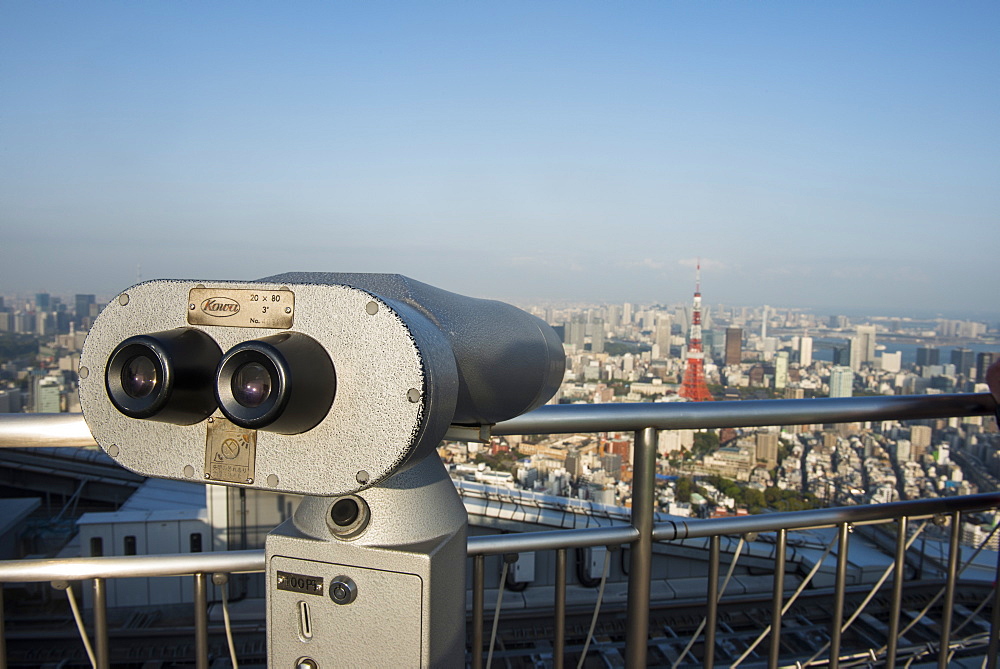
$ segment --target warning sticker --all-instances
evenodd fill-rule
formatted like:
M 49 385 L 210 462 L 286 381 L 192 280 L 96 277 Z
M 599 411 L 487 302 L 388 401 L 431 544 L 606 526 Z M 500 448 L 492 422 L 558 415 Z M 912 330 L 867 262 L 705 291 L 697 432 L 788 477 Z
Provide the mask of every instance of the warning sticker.
M 209 419 L 207 428 L 205 458 L 205 471 L 206 479 L 233 483 L 252 484 L 255 474 L 255 452 L 257 431 L 239 427 L 222 417 L 214 417 Z

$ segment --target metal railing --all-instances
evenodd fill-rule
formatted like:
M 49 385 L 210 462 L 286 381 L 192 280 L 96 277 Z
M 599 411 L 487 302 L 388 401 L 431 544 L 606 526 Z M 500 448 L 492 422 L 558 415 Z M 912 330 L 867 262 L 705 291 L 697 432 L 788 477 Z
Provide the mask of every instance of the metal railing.
M 779 666 L 782 618 L 792 602 L 786 599 L 784 580 L 786 537 L 788 530 L 837 527 L 836 571 L 828 651 L 822 663 L 835 668 L 841 663 L 841 635 L 860 614 L 858 610 L 844 623 L 847 559 L 850 528 L 863 524 L 896 523 L 898 531 L 895 562 L 868 596 L 869 600 L 889 576 L 893 576 L 889 626 L 885 647 L 870 650 L 871 657 L 892 666 L 897 659 L 904 561 L 910 521 L 944 514 L 951 521 L 947 576 L 944 589 L 934 601 L 944 598 L 937 651 L 939 667 L 946 667 L 953 650 L 951 610 L 959 571 L 959 530 L 962 513 L 1000 508 L 1000 493 L 795 512 L 698 520 L 679 519 L 654 524 L 655 457 L 659 429 L 742 427 L 939 418 L 996 414 L 997 404 L 989 394 L 731 402 L 548 406 L 491 427 L 494 435 L 635 431 L 631 523 L 627 526 L 469 537 L 468 554 L 473 560 L 472 666 L 483 666 L 485 557 L 535 551 L 556 551 L 553 666 L 563 667 L 566 650 L 566 551 L 571 548 L 627 545 L 631 547 L 627 589 L 626 666 L 635 668 L 647 666 L 653 543 L 709 536 L 711 544 L 702 665 L 713 666 L 719 594 L 719 536 L 776 532 L 776 543 L 768 667 Z M 263 551 L 167 556 L 146 556 L 0 562 L 0 582 L 94 580 L 94 611 L 98 666 L 108 666 L 107 628 L 103 594 L 104 580 L 117 577 L 195 575 L 196 647 L 198 667 L 207 666 L 206 574 L 264 571 Z M 79 417 L 43 416 L 34 421 L 34 445 L 80 445 Z M 994 587 L 986 666 L 996 668 L 1000 633 L 1000 588 Z M 0 419 L 0 447 L 15 446 L 23 435 L 32 432 L 32 419 Z M 49 429 L 71 432 L 73 443 L 61 442 Z M 4 629 L 0 627 L 0 669 L 5 668 Z

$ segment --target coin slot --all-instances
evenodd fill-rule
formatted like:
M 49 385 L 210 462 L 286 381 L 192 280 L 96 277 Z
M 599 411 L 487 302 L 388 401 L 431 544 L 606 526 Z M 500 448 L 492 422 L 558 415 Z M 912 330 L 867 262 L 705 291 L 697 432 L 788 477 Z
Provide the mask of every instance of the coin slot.
M 310 609 L 308 603 L 304 601 L 300 601 L 298 604 L 299 626 L 299 630 L 301 638 L 307 641 L 312 639 L 313 635 Z

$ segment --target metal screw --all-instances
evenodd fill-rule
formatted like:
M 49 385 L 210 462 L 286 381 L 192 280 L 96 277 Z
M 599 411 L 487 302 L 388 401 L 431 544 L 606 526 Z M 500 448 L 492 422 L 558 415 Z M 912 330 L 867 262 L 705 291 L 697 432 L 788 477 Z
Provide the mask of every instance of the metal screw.
M 251 484 L 254 482 L 253 478 L 247 478 L 246 480 L 246 484 Z
M 285 310 L 284 310 L 286 314 L 290 314 L 292 310 L 292 308 L 290 307 L 285 307 Z
M 215 420 L 214 417 L 210 417 L 207 419 L 209 423 L 214 423 Z
M 111 444 L 108 449 L 108 454 L 113 458 L 118 456 L 120 451 L 119 452 L 119 447 L 115 444 Z
M 379 307 L 378 303 L 374 301 L 369 301 L 366 306 L 366 312 L 370 315 L 374 315 L 378 313 Z
M 192 478 L 194 475 L 194 468 L 190 465 L 186 465 L 183 470 L 183 473 L 186 478 Z
M 272 487 L 276 487 L 279 482 L 278 476 L 274 474 L 267 475 L 266 481 L 268 486 Z
M 368 483 L 370 479 L 370 476 L 368 472 L 364 470 L 357 471 L 356 479 L 358 483 L 363 485 Z
M 190 302 L 189 307 L 190 310 L 194 310 L 196 307 L 197 306 L 193 303 L 191 303 Z
M 416 403 L 420 401 L 421 394 L 420 391 L 414 388 L 412 388 L 407 391 L 407 399 L 412 403 Z
M 129 303 L 130 299 L 129 295 L 126 293 L 124 293 L 119 296 L 118 301 L 121 306 L 125 306 Z
M 206 479 L 210 479 L 210 474 L 206 472 L 204 475 L 205 480 Z
M 81 366 L 78 373 L 80 379 L 86 379 L 89 375 L 89 370 L 90 369 L 85 366 Z

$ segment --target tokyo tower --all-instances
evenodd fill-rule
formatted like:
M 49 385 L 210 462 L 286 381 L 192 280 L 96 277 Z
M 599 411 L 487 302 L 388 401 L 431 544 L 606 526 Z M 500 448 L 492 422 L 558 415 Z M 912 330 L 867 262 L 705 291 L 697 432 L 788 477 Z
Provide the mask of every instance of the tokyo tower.
M 689 344 L 685 369 L 680 392 L 680 396 L 691 401 L 710 401 L 714 399 L 708 389 L 704 375 L 704 356 L 702 348 L 701 314 L 700 271 L 700 259 L 697 264 L 696 281 L 696 289 L 694 295 L 692 319 L 689 335 Z

